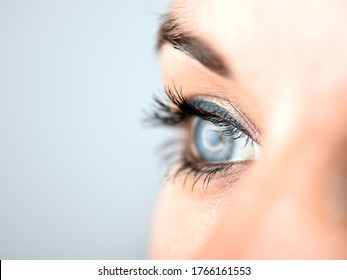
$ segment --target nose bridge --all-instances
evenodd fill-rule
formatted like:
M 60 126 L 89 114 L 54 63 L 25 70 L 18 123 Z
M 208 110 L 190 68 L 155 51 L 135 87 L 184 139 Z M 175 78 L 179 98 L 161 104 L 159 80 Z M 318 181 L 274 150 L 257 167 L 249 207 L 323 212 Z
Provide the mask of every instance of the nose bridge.
M 262 156 L 254 166 L 249 175 L 237 188 L 219 224 L 207 245 L 209 253 L 214 252 L 218 258 L 321 258 L 347 258 L 347 168 L 346 133 L 347 127 L 345 123 L 347 107 L 343 108 L 342 104 L 333 103 L 327 104 L 318 100 L 315 106 L 306 104 L 306 110 L 282 111 L 278 109 L 278 115 L 273 115 L 281 120 L 281 114 L 286 114 L 287 121 L 274 123 L 265 136 L 270 141 L 265 141 Z M 283 135 L 277 136 L 272 134 L 279 130 L 284 130 Z M 325 105 L 319 109 L 319 104 Z M 318 110 L 324 110 L 321 115 Z M 285 127 L 275 127 L 281 124 Z
M 313 100 L 302 98 L 303 104 L 294 103 L 287 111 L 278 111 L 277 119 L 281 120 L 281 114 L 285 113 L 287 122 L 274 122 L 273 126 L 269 131 L 269 140 L 264 148 L 264 156 L 259 163 L 259 169 L 254 171 L 253 175 L 244 191 L 249 196 L 254 193 L 258 197 L 252 200 L 256 210 L 250 216 L 248 248 L 244 252 L 254 257 L 261 256 L 282 256 L 286 258 L 340 258 L 347 255 L 346 237 L 347 231 L 347 166 L 346 135 L 347 127 L 345 123 L 347 106 L 336 92 L 329 95 L 320 95 Z M 277 137 L 273 134 L 282 130 L 282 135 Z
M 272 113 L 269 119 L 264 138 L 264 151 L 265 163 L 275 162 L 276 168 L 281 170 L 294 169 L 300 169 L 295 172 L 307 174 L 303 178 L 309 178 L 310 170 L 316 170 L 320 169 L 322 173 L 315 175 L 329 175 L 331 171 L 338 172 L 338 169 L 343 169 L 347 158 L 347 125 L 345 121 L 347 118 L 347 88 L 342 90 L 336 87 L 321 88 L 314 92 L 310 90 L 310 86 L 301 86 L 296 90 L 292 88 L 280 95 L 272 107 Z

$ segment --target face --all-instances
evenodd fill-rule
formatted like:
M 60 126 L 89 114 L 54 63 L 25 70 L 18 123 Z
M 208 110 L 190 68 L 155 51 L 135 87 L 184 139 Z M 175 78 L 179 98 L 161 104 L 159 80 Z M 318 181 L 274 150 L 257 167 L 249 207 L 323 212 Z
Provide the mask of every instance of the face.
M 154 223 L 151 254 L 153 258 L 178 259 L 192 258 L 201 259 L 314 259 L 347 258 L 347 10 L 347 2 L 340 0 L 277 1 L 263 0 L 187 0 L 174 2 L 160 33 L 159 50 L 163 81 L 171 103 L 161 102 L 161 111 L 154 116 L 163 124 L 177 127 L 180 131 L 179 150 L 173 152 L 175 157 L 160 195 Z

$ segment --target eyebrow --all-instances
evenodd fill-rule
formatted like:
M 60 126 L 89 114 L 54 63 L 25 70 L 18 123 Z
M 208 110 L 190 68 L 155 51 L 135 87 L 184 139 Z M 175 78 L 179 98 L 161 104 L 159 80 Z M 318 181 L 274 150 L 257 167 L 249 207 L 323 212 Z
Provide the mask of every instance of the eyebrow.
M 171 16 L 166 16 L 164 21 L 159 30 L 159 34 L 157 44 L 158 51 L 165 43 L 169 43 L 176 49 L 186 54 L 199 62 L 210 70 L 222 76 L 226 77 L 230 77 L 230 72 L 223 61 L 218 54 L 209 47 L 207 43 L 185 30 L 179 20 Z

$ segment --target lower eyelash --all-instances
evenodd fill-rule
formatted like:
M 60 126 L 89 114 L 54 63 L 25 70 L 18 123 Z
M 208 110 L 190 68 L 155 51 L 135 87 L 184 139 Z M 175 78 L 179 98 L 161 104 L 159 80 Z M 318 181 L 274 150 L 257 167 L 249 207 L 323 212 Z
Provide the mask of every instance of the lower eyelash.
M 209 184 L 211 180 L 215 177 L 217 173 L 224 173 L 232 166 L 231 164 L 227 165 L 222 165 L 208 166 L 200 165 L 183 157 L 181 161 L 180 165 L 176 171 L 175 170 L 174 176 L 177 177 L 181 175 L 185 175 L 184 185 L 189 177 L 192 177 L 193 182 L 192 187 L 192 191 L 198 181 L 202 180 L 203 184 L 203 188 L 206 192 Z
M 187 155 L 189 155 L 185 148 L 186 144 L 183 139 L 174 139 L 165 142 L 160 146 L 160 150 L 163 156 L 161 157 L 163 161 L 168 162 L 170 167 L 167 173 L 166 178 L 169 180 L 175 181 L 179 177 L 184 176 L 183 185 L 186 185 L 188 179 L 192 180 L 192 191 L 198 182 L 202 181 L 203 188 L 206 192 L 209 184 L 211 180 L 215 178 L 216 175 L 222 176 L 226 176 L 229 170 L 237 164 L 244 163 L 242 162 L 234 163 L 216 164 L 212 164 L 200 163 L 190 159 Z M 238 171 L 233 171 L 232 175 L 238 175 Z

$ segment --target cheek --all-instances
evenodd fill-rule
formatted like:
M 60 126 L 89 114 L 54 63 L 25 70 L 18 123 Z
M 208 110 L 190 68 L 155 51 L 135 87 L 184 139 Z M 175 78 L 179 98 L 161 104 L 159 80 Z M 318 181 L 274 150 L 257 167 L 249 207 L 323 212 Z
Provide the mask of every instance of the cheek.
M 221 187 L 222 184 L 217 182 L 210 183 L 206 193 L 203 189 L 202 183 L 198 182 L 192 190 L 189 180 L 184 185 L 184 179 L 179 178 L 173 181 L 169 181 L 163 188 L 160 197 L 156 212 L 152 240 L 151 257 L 155 259 L 185 259 L 194 258 L 199 252 L 210 236 L 218 221 L 222 213 L 227 200 L 230 195 L 230 188 Z

